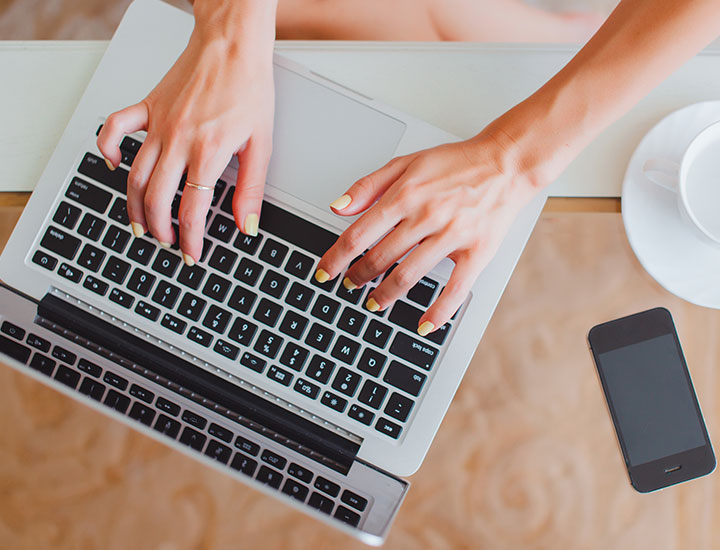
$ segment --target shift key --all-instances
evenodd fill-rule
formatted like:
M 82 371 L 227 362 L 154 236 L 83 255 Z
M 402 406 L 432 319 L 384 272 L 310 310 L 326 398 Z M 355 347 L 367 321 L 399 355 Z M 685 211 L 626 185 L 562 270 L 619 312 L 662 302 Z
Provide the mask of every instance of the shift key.
M 402 333 L 398 332 L 390 348 L 391 353 L 400 357 L 417 366 L 427 370 L 431 369 L 440 351 L 436 348 Z
M 112 198 L 111 193 L 79 178 L 74 178 L 68 187 L 65 196 L 96 211 L 101 214 L 105 212 Z
M 44 248 L 54 252 L 72 261 L 79 248 L 81 243 L 79 239 L 60 230 L 50 225 L 46 231 L 44 236 L 40 244 Z

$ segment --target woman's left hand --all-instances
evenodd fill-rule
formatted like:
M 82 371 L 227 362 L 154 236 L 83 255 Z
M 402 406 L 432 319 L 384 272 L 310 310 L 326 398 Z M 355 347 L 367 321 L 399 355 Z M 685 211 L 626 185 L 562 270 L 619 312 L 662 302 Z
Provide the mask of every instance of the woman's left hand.
M 330 205 L 337 214 L 348 216 L 365 212 L 339 238 L 320 260 L 316 277 L 320 280 L 336 277 L 354 259 L 370 248 L 365 255 L 348 269 L 343 284 L 350 289 L 364 285 L 385 272 L 402 257 L 409 254 L 369 295 L 365 306 L 372 311 L 385 309 L 407 293 L 418 281 L 447 256 L 455 263 L 451 277 L 440 295 L 420 319 L 418 333 L 425 335 L 440 327 L 451 318 L 464 301 L 477 277 L 492 258 L 518 212 L 537 190 L 535 182 L 523 174 L 512 154 L 512 140 L 502 139 L 487 130 L 468 141 L 448 144 L 394 159 L 379 170 L 359 180 L 341 197 Z

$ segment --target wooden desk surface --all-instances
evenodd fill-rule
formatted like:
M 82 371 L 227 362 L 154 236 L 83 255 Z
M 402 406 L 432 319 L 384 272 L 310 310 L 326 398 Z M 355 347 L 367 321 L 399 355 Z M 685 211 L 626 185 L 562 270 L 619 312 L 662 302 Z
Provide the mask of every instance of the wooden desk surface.
M 716 366 L 720 361 L 720 312 L 694 306 L 669 295 L 642 270 L 628 246 L 619 214 L 578 215 L 559 212 L 563 203 L 549 204 L 534 232 L 425 461 L 413 482 L 385 548 L 542 549 L 634 549 L 675 550 L 720 548 L 720 475 L 713 475 L 650 495 L 638 495 L 629 485 L 586 343 L 587 329 L 599 322 L 662 304 L 673 312 L 712 439 L 720 442 L 720 381 Z M 360 549 L 364 546 L 178 453 L 7 368 L 0 368 L 0 547 L 18 549 L 58 548 L 267 549 Z M 19 205 L 0 207 L 0 243 L 4 243 L 20 212 Z

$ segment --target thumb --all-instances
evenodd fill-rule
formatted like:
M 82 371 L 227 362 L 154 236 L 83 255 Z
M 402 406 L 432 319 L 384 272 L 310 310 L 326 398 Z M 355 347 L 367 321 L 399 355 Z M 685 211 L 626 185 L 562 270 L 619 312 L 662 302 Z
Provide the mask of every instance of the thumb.
M 272 137 L 261 137 L 253 135 L 247 142 L 243 150 L 237 154 L 239 164 L 236 189 L 233 199 L 233 211 L 236 224 L 244 234 L 254 236 L 258 235 L 259 219 L 261 209 L 267 170 L 272 150 Z

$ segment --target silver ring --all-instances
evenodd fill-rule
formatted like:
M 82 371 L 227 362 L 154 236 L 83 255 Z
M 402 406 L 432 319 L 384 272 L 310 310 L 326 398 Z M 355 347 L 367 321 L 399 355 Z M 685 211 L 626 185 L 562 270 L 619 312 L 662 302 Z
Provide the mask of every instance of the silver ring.
M 186 180 L 185 185 L 188 186 L 195 188 L 199 190 L 209 190 L 213 191 L 214 190 L 214 186 L 207 186 L 194 183 L 188 180 Z

